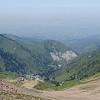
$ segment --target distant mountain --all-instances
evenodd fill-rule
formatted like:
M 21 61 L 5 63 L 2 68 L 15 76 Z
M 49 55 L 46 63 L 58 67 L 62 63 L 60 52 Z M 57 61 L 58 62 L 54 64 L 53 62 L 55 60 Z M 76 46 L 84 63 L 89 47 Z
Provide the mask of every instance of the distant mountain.
M 34 38 L 20 37 L 10 34 L 1 34 L 4 36 L 10 39 L 14 40 L 24 46 L 30 49 L 33 49 L 32 46 L 33 48 L 33 45 L 37 44 L 43 41 L 42 39 Z
M 65 43 L 67 44 L 67 45 L 71 47 L 71 48 L 77 52 L 83 54 L 81 53 L 92 52 L 98 50 L 100 47 L 100 39 L 94 38 L 83 38 L 79 39 L 75 39 L 71 41 Z
M 86 78 L 99 72 L 100 72 L 100 50 L 98 51 L 97 51 L 90 53 L 83 54 L 78 57 L 74 60 L 67 64 L 66 67 L 64 67 L 56 71 L 52 74 L 51 75 L 52 79 L 54 79 L 54 81 L 63 82 L 68 80 L 81 79 Z
M 34 42 L 34 40 L 32 40 L 24 38 L 17 37 L 13 35 L 0 34 L 0 66 L 0 71 L 9 71 L 21 73 L 36 73 L 42 70 L 47 70 L 53 66 L 58 67 L 59 64 L 62 65 L 72 59 L 76 57 L 77 57 L 77 55 L 74 51 L 70 49 L 62 43 L 58 41 L 52 40 L 47 40 L 40 43 L 41 42 Z M 57 58 L 57 59 L 54 59 L 54 55 Z M 60 60 L 57 60 L 58 58 Z
M 46 40 L 48 41 L 44 41 L 43 44 L 47 51 L 51 53 L 50 54 L 53 60 L 58 61 L 64 60 L 68 61 L 78 56 L 77 55 L 77 54 L 66 46 L 62 43 L 54 40 Z
M 51 38 L 55 39 L 58 41 L 62 42 L 73 50 L 77 52 L 77 53 L 81 53 L 81 54 L 83 53 L 95 51 L 99 49 L 100 47 L 100 36 L 99 34 L 91 35 L 93 34 L 89 35 L 79 34 L 68 35 L 64 34 L 66 35 L 56 36 L 55 34 L 54 38 L 53 37 Z M 32 38 L 19 37 L 14 35 L 8 34 L 3 34 L 3 36 L 4 36 L 11 39 L 16 41 L 22 45 L 30 49 L 33 49 L 33 43 L 34 45 L 44 41 L 45 40 L 49 38 L 43 38 L 43 36 L 39 37 L 41 36 L 39 36 Z M 49 37 L 50 39 L 51 37 L 51 36 Z

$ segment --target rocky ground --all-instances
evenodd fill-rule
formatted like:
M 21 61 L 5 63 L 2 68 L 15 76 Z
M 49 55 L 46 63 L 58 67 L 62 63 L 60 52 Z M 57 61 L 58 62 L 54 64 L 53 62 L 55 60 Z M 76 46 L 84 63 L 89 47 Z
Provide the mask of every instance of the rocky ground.
M 0 80 L 0 100 L 51 100 L 48 98 L 44 98 L 42 94 L 38 91 L 29 89 L 22 87 L 18 87 L 14 84 L 12 83 L 7 80 Z

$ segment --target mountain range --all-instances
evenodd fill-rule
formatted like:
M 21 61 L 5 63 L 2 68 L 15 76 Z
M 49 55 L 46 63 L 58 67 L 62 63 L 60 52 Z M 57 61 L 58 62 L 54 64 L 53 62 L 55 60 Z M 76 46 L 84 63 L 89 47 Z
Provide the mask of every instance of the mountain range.
M 46 41 L 32 39 L 28 38 L 17 37 L 17 36 L 5 34 L 0 34 L 0 71 L 10 71 L 20 73 L 36 73 L 41 71 L 48 70 L 48 69 L 53 67 L 54 68 L 58 68 L 60 64 L 60 66 L 62 66 L 67 62 L 72 59 L 77 57 L 77 55 L 73 50 L 68 48 L 67 46 L 62 43 L 58 41 L 52 40 L 44 40 Z
M 37 73 L 43 77 L 45 76 L 47 80 L 48 79 L 52 79 L 52 81 L 63 82 L 67 80 L 82 79 L 86 77 L 88 77 L 95 74 L 95 73 L 100 72 L 100 65 L 99 67 L 100 61 L 100 54 L 99 39 L 94 38 L 88 39 L 89 38 L 84 38 L 73 40 L 73 42 L 62 42 L 55 40 L 44 40 L 33 38 L 28 38 L 20 37 L 9 34 L 0 34 L 0 70 L 1 72 L 6 71 L 16 72 L 22 74 L 37 74 Z

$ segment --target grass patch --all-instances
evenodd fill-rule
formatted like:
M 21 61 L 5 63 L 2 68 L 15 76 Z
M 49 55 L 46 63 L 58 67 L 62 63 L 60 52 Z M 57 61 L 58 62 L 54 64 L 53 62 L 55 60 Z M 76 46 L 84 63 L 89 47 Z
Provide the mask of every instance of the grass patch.
M 47 89 L 52 90 L 60 90 L 64 89 L 69 88 L 76 85 L 77 84 L 81 83 L 80 82 L 79 80 L 70 80 L 72 81 L 67 81 L 61 85 L 59 86 L 54 86 L 53 84 L 46 82 L 39 82 L 35 87 L 36 89 L 43 90 L 49 90 Z
M 0 72 L 0 79 L 3 79 L 10 78 L 14 79 L 18 77 L 18 74 L 17 73 L 9 72 Z
M 98 73 L 90 77 L 86 78 L 82 80 L 75 80 L 67 81 L 61 85 L 59 86 L 54 86 L 53 84 L 46 82 L 39 82 L 35 87 L 36 89 L 43 90 L 49 90 L 47 89 L 52 90 L 60 90 L 72 87 L 73 86 L 81 84 L 86 84 L 86 83 L 100 79 L 100 73 Z M 90 90 L 95 88 L 95 86 L 85 86 L 87 87 L 82 87 L 79 89 L 86 90 Z
M 80 82 L 84 84 L 90 82 L 98 80 L 100 80 L 100 72 L 94 75 L 84 79 L 80 81 Z
M 34 87 L 39 90 L 52 89 L 54 87 L 51 83 L 45 82 L 40 82 Z

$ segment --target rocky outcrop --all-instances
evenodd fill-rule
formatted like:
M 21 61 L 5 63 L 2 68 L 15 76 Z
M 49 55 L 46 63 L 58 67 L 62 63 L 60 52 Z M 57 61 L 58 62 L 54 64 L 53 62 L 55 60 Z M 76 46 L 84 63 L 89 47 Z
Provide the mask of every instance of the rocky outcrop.
M 53 60 L 55 61 L 59 61 L 64 60 L 68 61 L 72 59 L 77 57 L 77 54 L 71 50 L 69 50 L 65 52 L 64 53 L 60 52 L 55 51 L 57 52 L 52 52 L 50 53 Z

